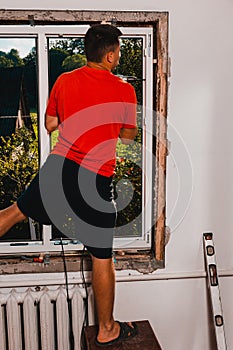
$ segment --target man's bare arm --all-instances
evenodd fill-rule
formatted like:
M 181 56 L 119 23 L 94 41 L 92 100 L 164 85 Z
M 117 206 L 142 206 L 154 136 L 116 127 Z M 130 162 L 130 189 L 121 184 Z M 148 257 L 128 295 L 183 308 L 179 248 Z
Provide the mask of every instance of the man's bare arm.
M 57 117 L 46 115 L 45 118 L 45 127 L 48 132 L 49 133 L 50 133 L 55 130 L 56 130 L 59 124 L 59 121 L 58 117 Z
M 122 143 L 128 145 L 132 143 L 138 132 L 138 129 L 136 128 L 123 128 L 120 130 L 120 134 L 119 136 L 121 140 Z

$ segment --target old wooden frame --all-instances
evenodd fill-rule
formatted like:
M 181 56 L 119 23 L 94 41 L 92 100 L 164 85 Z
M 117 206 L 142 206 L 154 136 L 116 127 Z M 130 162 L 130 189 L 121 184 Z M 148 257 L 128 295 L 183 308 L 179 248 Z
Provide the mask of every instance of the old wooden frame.
M 168 78 L 168 12 L 139 12 L 117 11 L 92 11 L 58 10 L 0 10 L 0 24 L 4 25 L 27 24 L 33 25 L 70 24 L 90 24 L 94 23 L 109 22 L 121 26 L 150 26 L 154 28 L 154 85 L 153 92 L 154 96 L 155 126 L 154 134 L 156 135 L 154 142 L 154 152 L 156 160 L 154 166 L 154 187 L 153 214 L 155 218 L 155 224 L 153 227 L 153 243 L 151 251 L 145 252 L 130 253 L 124 252 L 116 255 L 117 258 L 116 269 L 136 269 L 143 272 L 151 272 L 159 267 L 163 267 L 165 263 L 165 215 L 166 174 L 166 162 L 167 150 L 166 146 L 167 134 L 167 100 Z

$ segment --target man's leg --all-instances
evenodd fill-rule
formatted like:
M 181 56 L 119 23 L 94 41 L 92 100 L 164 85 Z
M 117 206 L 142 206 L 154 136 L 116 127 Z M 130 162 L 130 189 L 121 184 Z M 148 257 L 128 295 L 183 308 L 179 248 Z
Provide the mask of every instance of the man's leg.
M 2 210 L 0 210 L 0 237 L 4 235 L 9 229 L 17 223 L 24 220 L 26 217 L 20 210 L 18 207 L 17 203 L 14 203 L 14 204 L 7 208 Z
M 106 259 L 99 259 L 92 256 L 92 286 L 94 294 L 97 313 L 98 318 L 99 330 L 97 338 L 98 342 L 106 342 L 111 340 L 117 338 L 120 332 L 120 327 L 118 323 L 114 321 L 113 314 L 114 301 L 115 293 L 115 271 L 113 262 L 112 258 Z

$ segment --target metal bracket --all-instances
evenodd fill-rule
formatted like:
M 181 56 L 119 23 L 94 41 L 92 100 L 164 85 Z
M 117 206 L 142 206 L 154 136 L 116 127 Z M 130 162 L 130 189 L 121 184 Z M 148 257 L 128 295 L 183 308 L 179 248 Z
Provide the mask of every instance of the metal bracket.
M 35 26 L 35 22 L 34 17 L 33 15 L 28 15 L 28 19 L 31 26 Z
M 104 20 L 100 23 L 103 24 L 109 24 L 115 26 L 117 25 L 117 19 L 118 18 L 114 17 L 112 18 L 110 19 L 112 20 Z

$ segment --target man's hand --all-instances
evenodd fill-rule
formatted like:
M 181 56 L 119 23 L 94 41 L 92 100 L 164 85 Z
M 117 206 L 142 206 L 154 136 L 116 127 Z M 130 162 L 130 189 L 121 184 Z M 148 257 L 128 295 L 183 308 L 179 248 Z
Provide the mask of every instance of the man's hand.
M 49 134 L 55 130 L 56 130 L 59 124 L 59 120 L 58 117 L 57 117 L 46 115 L 45 118 L 45 127 L 47 131 Z
M 132 143 L 138 132 L 137 128 L 122 128 L 120 131 L 119 137 L 120 137 L 122 143 L 128 145 Z

